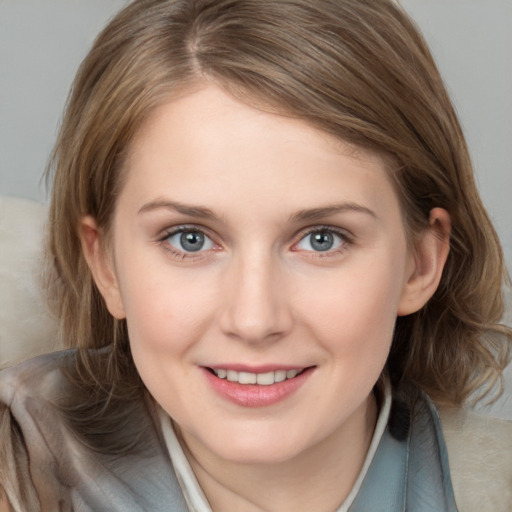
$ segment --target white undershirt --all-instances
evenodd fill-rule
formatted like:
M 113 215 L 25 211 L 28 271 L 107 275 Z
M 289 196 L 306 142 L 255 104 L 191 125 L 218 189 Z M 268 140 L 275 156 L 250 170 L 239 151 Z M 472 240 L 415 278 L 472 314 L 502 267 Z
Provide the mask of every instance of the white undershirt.
M 213 512 L 197 480 L 178 440 L 169 417 L 163 409 L 159 407 L 159 413 L 163 436 L 179 482 L 190 512 Z M 391 405 L 391 384 L 386 380 L 384 388 L 384 400 L 380 409 L 373 437 L 362 468 L 354 485 L 347 497 L 336 512 L 347 512 L 357 495 L 373 459 L 388 422 Z

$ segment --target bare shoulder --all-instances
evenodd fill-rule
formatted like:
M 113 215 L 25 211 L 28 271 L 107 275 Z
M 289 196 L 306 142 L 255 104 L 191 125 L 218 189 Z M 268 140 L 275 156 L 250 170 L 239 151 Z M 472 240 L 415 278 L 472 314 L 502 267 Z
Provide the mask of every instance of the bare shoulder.
M 462 409 L 450 408 L 440 408 L 440 415 L 447 446 L 451 473 L 456 499 L 460 512 L 510 512 L 512 508 L 512 421 L 503 419 L 493 418 Z

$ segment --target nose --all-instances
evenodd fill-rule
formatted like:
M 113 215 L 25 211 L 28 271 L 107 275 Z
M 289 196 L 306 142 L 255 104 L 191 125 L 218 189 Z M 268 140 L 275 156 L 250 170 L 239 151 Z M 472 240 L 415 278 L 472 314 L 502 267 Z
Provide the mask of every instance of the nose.
M 223 306 L 220 316 L 220 326 L 222 331 L 230 337 L 252 344 L 264 344 L 271 341 L 275 341 L 285 336 L 290 332 L 293 321 L 289 298 L 284 281 L 284 271 L 271 255 L 258 255 L 254 252 L 246 257 L 240 257 L 233 261 L 224 284 L 225 295 L 223 299 Z

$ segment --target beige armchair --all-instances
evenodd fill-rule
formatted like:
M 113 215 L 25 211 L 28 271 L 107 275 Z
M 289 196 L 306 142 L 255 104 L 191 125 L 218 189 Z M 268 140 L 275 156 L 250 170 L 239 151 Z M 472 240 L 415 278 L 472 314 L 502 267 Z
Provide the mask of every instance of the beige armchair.
M 41 266 L 41 245 L 46 214 L 46 206 L 31 200 L 0 196 L 0 368 L 43 353 L 56 349 L 56 326 L 45 307 L 38 281 L 38 272 Z

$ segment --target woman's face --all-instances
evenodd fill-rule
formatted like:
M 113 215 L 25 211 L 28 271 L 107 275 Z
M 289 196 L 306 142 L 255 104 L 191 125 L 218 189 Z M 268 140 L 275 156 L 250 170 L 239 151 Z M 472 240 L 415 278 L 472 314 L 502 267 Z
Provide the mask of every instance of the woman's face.
M 269 463 L 290 460 L 313 447 L 366 426 L 372 389 L 385 366 L 397 313 L 407 300 L 407 283 L 415 264 L 408 251 L 397 197 L 380 159 L 345 145 L 301 121 L 263 112 L 241 103 L 212 85 L 159 107 L 141 128 L 130 149 L 126 170 L 126 181 L 118 199 L 112 230 L 112 265 L 114 281 L 106 296 L 110 311 L 119 317 L 126 317 L 134 360 L 147 389 L 178 425 L 191 450 L 232 461 Z

